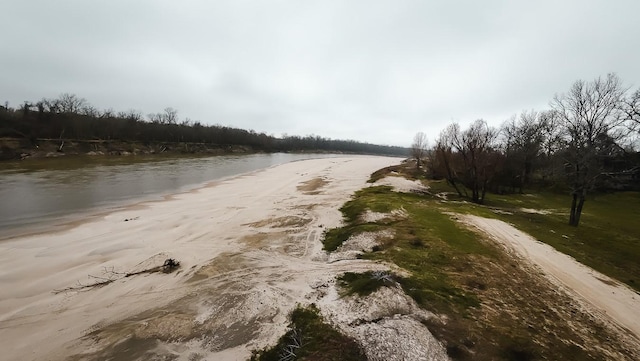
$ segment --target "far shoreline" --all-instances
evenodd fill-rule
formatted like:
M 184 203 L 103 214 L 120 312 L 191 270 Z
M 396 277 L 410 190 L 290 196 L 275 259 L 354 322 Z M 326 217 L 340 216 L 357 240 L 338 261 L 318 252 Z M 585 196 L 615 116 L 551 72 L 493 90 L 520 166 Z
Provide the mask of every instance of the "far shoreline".
M 0 137 L 0 162 L 28 161 L 32 160 L 53 159 L 64 157 L 129 157 L 133 156 L 150 157 L 203 157 L 223 155 L 262 154 L 280 153 L 303 154 L 333 154 L 401 157 L 409 157 L 408 150 L 406 155 L 381 152 L 351 152 L 338 150 L 316 149 L 300 149 L 296 150 L 274 149 L 261 149 L 244 145 L 225 145 L 202 142 L 167 142 L 163 141 L 149 142 L 118 140 L 55 139 L 40 139 L 30 140 L 23 138 L 16 138 Z

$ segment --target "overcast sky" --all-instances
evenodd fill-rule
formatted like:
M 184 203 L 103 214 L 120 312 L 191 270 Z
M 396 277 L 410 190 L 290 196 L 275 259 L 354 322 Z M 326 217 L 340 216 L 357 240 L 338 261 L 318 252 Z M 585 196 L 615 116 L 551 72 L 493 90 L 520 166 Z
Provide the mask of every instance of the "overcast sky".
M 333 0 L 176 1 L 144 0 L 7 0 L 0 6 L 0 102 L 8 101 L 14 108 L 23 102 L 55 97 L 64 92 L 80 95 L 99 109 L 138 110 L 145 114 L 172 107 L 178 110 L 180 117 L 274 134 L 319 135 L 336 139 L 351 139 L 382 144 L 409 146 L 415 133 L 423 130 L 432 141 L 447 124 L 456 121 L 464 125 L 481 117 L 497 127 L 512 114 L 529 109 L 545 109 L 555 93 L 564 92 L 578 79 L 590 80 L 615 71 L 629 87 L 640 87 L 640 0 L 471 1 Z

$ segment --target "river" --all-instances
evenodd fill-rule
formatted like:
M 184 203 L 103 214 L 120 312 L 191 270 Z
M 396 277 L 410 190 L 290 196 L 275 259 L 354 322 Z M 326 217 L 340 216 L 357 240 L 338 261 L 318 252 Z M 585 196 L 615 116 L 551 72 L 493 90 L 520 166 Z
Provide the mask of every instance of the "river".
M 21 234 L 39 231 L 68 222 L 79 213 L 89 214 L 113 210 L 138 201 L 160 199 L 165 195 L 195 188 L 211 181 L 234 176 L 297 160 L 337 156 L 324 154 L 300 154 L 276 153 L 269 154 L 233 155 L 202 157 L 166 157 L 68 157 L 0 163 L 0 240 Z

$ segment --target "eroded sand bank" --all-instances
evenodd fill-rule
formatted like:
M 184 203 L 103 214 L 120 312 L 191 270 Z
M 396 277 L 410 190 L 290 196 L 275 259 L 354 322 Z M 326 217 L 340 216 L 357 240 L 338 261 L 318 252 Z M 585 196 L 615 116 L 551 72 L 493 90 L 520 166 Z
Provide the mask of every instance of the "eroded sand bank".
M 209 185 L 194 191 L 173 196 L 164 201 L 138 204 L 55 234 L 43 234 L 17 238 L 0 243 L 0 346 L 6 359 L 24 360 L 101 358 L 119 355 L 131 359 L 148 357 L 149 353 L 179 355 L 180 360 L 214 356 L 218 359 L 242 359 L 248 357 L 251 350 L 274 342 L 285 331 L 287 313 L 299 302 L 312 302 L 324 296 L 336 273 L 387 267 L 360 261 L 327 262 L 319 240 L 325 228 L 339 225 L 341 217 L 338 209 L 354 191 L 364 186 L 369 175 L 380 168 L 399 163 L 399 159 L 380 157 L 349 157 L 293 162 Z M 168 257 L 181 261 L 181 270 L 170 274 L 156 273 L 125 277 L 120 274 L 160 264 Z M 103 287 L 57 293 L 51 292 L 111 277 L 118 279 Z

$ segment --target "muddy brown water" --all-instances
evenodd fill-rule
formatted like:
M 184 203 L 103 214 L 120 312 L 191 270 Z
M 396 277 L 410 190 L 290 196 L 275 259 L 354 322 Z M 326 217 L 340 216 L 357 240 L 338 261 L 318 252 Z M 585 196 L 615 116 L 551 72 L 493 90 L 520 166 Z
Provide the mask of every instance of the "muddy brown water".
M 274 153 L 268 154 L 234 155 L 203 157 L 161 157 L 141 156 L 119 157 L 62 157 L 54 159 L 31 160 L 0 163 L 0 240 L 27 233 L 40 231 L 70 221 L 82 212 L 91 213 L 113 210 L 124 205 L 139 201 L 161 199 L 165 195 L 196 188 L 205 183 L 250 172 L 293 161 L 317 158 L 335 157 L 339 155 Z

